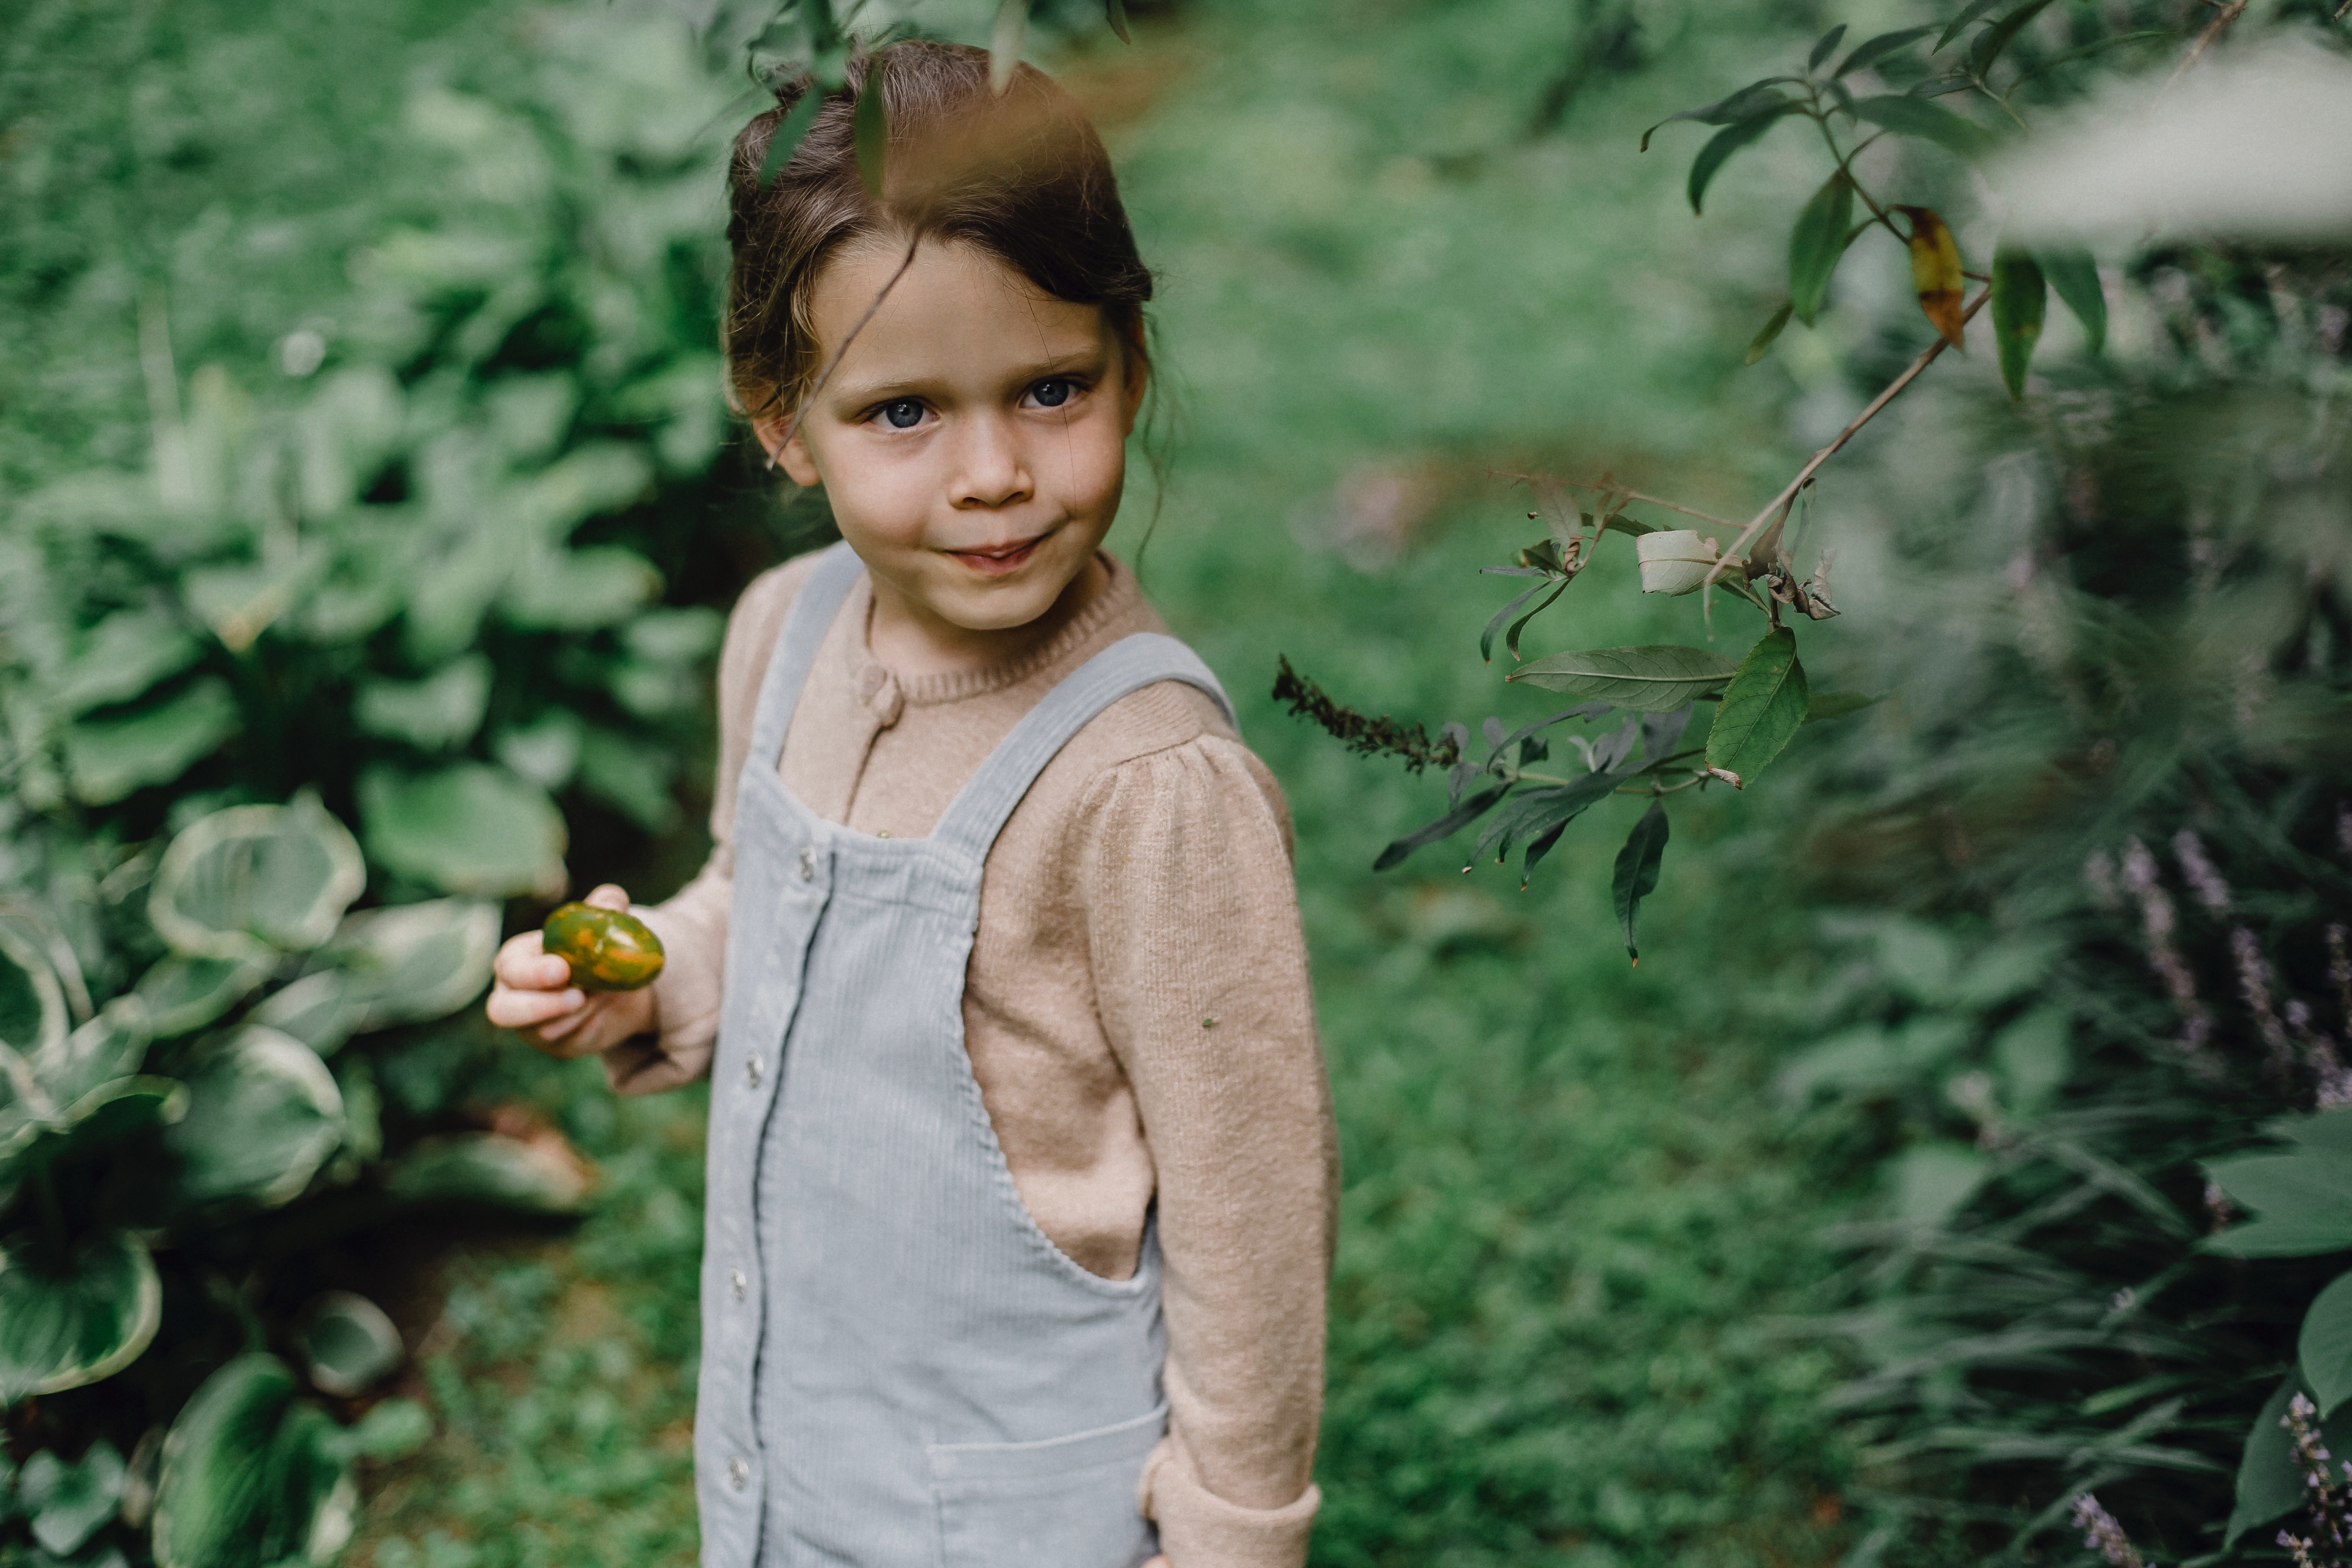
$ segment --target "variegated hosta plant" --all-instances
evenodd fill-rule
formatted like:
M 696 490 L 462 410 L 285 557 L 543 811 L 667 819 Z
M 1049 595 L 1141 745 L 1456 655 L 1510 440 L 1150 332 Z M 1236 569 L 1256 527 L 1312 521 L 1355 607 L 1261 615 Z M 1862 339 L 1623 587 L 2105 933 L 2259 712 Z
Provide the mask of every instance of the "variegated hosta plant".
M 496 905 L 460 898 L 352 912 L 366 879 L 359 845 L 314 798 L 282 805 L 240 805 L 199 818 L 160 851 L 133 854 L 100 883 L 95 911 L 24 896 L 0 901 L 0 1405 L 13 1437 L 43 1445 L 11 1477 L 0 1468 L 0 1562 L 156 1563 L 167 1568 L 226 1568 L 331 1560 L 352 1528 L 354 1458 L 393 1452 L 422 1436 L 425 1415 L 405 1401 L 378 1402 L 353 1426 L 341 1419 L 404 1359 L 401 1340 L 386 1314 L 361 1296 L 330 1290 L 278 1323 L 260 1308 L 261 1258 L 284 1258 L 425 1203 L 472 1200 L 549 1212 L 574 1210 L 585 1193 L 577 1165 L 491 1132 L 434 1137 L 384 1161 L 368 1055 L 354 1038 L 446 1016 L 482 991 L 500 930 Z M 133 972 L 115 995 L 94 994 L 90 976 Z

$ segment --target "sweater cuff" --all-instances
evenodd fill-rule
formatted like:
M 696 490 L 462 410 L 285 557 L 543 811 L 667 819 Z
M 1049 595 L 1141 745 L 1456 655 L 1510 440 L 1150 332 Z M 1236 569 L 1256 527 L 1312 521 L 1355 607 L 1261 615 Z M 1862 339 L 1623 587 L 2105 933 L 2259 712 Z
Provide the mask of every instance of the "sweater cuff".
M 663 944 L 667 959 L 663 972 L 653 983 L 658 1034 L 636 1037 L 604 1052 L 601 1058 L 610 1087 L 620 1094 L 639 1095 L 677 1089 L 708 1075 L 715 1051 L 716 1008 L 708 994 L 716 990 L 713 977 L 699 973 L 687 956 L 693 937 L 662 909 L 635 906 L 630 911 L 647 925 Z
M 1313 1520 L 1320 1503 L 1319 1489 L 1310 1483 L 1301 1496 L 1278 1509 L 1252 1509 L 1231 1502 L 1206 1489 L 1181 1442 L 1172 1434 L 1163 1438 L 1148 1459 L 1139 1485 L 1139 1502 L 1145 1516 L 1158 1524 L 1160 1550 L 1173 1568 L 1303 1568 Z

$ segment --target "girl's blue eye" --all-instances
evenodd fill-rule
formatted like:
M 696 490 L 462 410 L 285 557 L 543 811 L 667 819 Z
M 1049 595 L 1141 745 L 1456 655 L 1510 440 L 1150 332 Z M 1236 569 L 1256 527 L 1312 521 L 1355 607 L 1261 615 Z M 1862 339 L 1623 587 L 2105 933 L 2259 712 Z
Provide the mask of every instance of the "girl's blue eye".
M 1033 387 L 1032 395 L 1039 405 L 1049 408 L 1060 407 L 1066 403 L 1073 390 L 1071 382 L 1056 378 L 1044 381 Z
M 881 411 L 883 420 L 890 427 L 896 429 L 911 429 L 921 422 L 923 412 L 923 405 L 913 399 L 901 399 L 887 404 Z

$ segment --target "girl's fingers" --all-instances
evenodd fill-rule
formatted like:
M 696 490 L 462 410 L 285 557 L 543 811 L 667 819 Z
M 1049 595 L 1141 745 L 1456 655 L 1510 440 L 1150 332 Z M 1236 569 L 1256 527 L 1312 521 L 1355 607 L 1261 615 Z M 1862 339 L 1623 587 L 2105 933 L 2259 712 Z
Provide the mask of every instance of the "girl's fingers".
M 630 900 L 625 890 L 617 885 L 608 883 L 600 885 L 590 892 L 583 901 L 596 907 L 625 911 L 629 908 Z
M 502 983 L 494 988 L 485 1009 L 489 1021 L 499 1027 L 531 1029 L 581 1010 L 587 998 L 582 992 L 568 987 L 561 990 L 514 987 Z
M 500 984 L 520 990 L 544 991 L 561 989 L 569 984 L 570 969 L 564 960 L 544 952 L 541 932 L 528 931 L 510 938 L 501 945 L 494 963 L 494 975 Z

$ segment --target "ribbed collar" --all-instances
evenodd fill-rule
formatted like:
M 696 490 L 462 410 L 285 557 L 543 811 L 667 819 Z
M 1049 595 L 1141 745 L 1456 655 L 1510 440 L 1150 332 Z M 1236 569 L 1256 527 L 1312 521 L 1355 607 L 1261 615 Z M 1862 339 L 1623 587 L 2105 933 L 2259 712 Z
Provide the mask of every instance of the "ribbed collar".
M 886 725 L 896 721 L 899 704 L 934 707 L 1003 690 L 1075 662 L 1108 625 L 1136 616 L 1140 596 L 1132 573 L 1107 550 L 1097 552 L 1108 577 L 1103 590 L 1044 644 L 1000 663 L 974 669 L 903 678 L 871 657 L 862 633 L 872 606 L 870 578 L 859 579 L 859 603 L 848 607 L 861 631 L 852 655 L 858 662 L 852 682 L 861 700 L 878 710 Z

